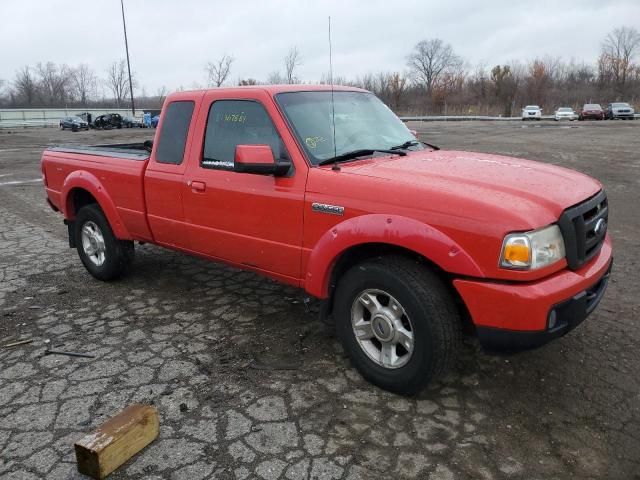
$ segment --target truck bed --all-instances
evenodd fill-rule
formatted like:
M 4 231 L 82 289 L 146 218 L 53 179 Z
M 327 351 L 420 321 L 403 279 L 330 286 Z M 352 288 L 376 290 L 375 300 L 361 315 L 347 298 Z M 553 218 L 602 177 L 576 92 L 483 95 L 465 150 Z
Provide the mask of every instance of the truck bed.
M 149 159 L 150 154 L 145 145 L 145 143 L 108 144 L 98 145 L 81 145 L 73 144 L 59 145 L 46 149 L 51 152 L 72 153 L 133 160 L 142 161 Z
M 68 203 L 62 200 L 67 197 L 69 179 L 76 178 L 76 188 L 84 189 L 93 193 L 102 208 L 115 218 L 113 228 L 120 237 L 141 240 L 149 240 L 151 235 L 147 225 L 144 192 L 144 174 L 150 155 L 145 147 L 145 143 L 95 145 L 60 145 L 45 149 L 42 160 L 42 168 L 45 175 L 45 186 L 49 200 L 53 206 L 64 213 L 67 218 L 72 218 L 74 214 L 67 214 Z

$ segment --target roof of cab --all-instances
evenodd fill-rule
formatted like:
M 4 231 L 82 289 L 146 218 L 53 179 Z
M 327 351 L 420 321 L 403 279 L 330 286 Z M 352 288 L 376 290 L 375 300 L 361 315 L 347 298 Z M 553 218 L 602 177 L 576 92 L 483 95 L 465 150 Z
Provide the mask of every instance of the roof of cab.
M 326 91 L 353 91 L 357 92 L 370 93 L 369 91 L 360 88 L 340 85 L 321 85 L 299 84 L 284 84 L 280 85 L 258 85 L 242 86 L 224 87 L 176 92 L 169 95 L 174 96 L 177 94 L 203 94 L 209 91 L 236 91 L 261 90 L 266 92 L 273 96 L 279 93 L 290 92 Z

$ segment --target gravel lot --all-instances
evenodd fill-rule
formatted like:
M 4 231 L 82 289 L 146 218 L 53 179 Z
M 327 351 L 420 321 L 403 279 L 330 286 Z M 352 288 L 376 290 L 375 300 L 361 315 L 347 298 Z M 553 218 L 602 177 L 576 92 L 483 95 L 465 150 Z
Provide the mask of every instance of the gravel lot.
M 468 339 L 454 371 L 414 399 L 395 396 L 365 383 L 349 364 L 332 333 L 305 309 L 301 293 L 257 276 L 147 245 L 137 248 L 135 273 L 123 280 L 105 285 L 91 278 L 67 243 L 62 219 L 45 205 L 38 160 L 45 145 L 72 141 L 86 144 L 148 139 L 146 130 L 66 133 L 51 129 L 0 131 L 0 345 L 21 339 L 33 339 L 32 344 L 0 349 L 0 477 L 7 479 L 78 479 L 72 443 L 133 401 L 155 403 L 161 415 L 161 437 L 109 478 L 242 479 L 368 479 L 391 478 L 449 479 L 640 479 L 640 261 L 640 122 L 586 122 L 563 124 L 543 121 L 533 124 L 517 122 L 446 122 L 414 124 L 422 139 L 446 148 L 515 155 L 570 167 L 599 178 L 607 188 L 611 209 L 610 226 L 616 257 L 612 282 L 599 309 L 575 332 L 541 349 L 509 357 L 488 356 Z M 95 354 L 95 360 L 42 355 L 47 345 Z

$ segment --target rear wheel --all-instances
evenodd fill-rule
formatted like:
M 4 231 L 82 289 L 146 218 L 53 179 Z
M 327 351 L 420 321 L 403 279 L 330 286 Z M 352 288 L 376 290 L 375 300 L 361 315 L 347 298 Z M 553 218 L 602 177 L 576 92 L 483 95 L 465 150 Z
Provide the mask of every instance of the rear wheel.
M 427 266 L 403 257 L 388 256 L 365 262 L 350 269 L 339 281 L 335 297 L 334 310 L 338 335 L 353 364 L 366 379 L 384 389 L 403 394 L 415 394 L 449 367 L 454 359 L 460 340 L 460 320 L 455 304 L 445 285 Z
M 95 278 L 105 281 L 116 279 L 129 272 L 134 256 L 134 246 L 132 241 L 120 240 L 115 237 L 106 217 L 97 204 L 90 204 L 81 208 L 77 215 L 75 223 L 75 243 L 80 258 L 85 267 Z

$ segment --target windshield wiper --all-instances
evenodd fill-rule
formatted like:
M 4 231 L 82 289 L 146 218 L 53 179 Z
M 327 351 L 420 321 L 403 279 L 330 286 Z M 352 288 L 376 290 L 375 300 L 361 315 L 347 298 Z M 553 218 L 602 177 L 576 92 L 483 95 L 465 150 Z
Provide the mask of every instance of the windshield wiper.
M 428 143 L 415 140 L 410 140 L 400 145 L 399 145 L 391 147 L 391 150 L 403 150 L 416 145 L 422 144 L 433 149 L 434 150 L 440 150 L 440 148 L 439 147 Z
M 419 145 L 420 143 L 419 141 L 415 140 L 409 140 L 400 145 L 395 145 L 397 146 L 390 147 L 390 150 L 403 150 L 408 148 L 412 146 Z
M 377 152 L 400 155 L 401 156 L 406 156 L 406 152 L 401 151 L 397 150 L 387 149 L 358 149 L 330 158 L 321 161 L 318 165 L 321 166 L 355 159 L 362 156 L 372 155 L 372 154 Z

